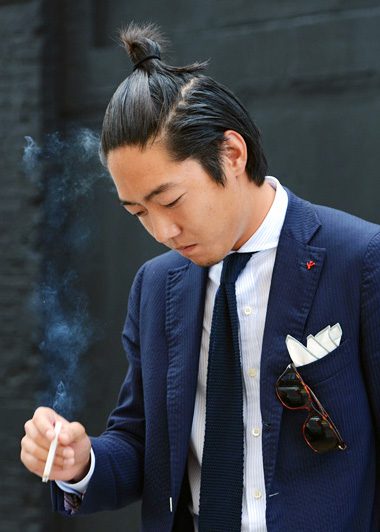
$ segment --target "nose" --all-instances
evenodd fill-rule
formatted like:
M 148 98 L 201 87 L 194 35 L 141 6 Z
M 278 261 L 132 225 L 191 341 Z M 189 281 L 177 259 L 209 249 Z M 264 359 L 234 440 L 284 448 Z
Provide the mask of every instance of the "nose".
M 166 244 L 172 239 L 178 236 L 181 231 L 178 225 L 171 220 L 166 218 L 163 216 L 158 216 L 151 220 L 153 237 L 160 243 Z

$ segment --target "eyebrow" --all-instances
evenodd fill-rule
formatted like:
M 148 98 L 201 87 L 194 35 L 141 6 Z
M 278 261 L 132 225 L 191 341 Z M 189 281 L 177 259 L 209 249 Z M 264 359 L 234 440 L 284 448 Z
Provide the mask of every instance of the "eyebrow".
M 168 182 L 160 185 L 145 196 L 144 197 L 144 201 L 149 201 L 155 197 L 156 196 L 163 193 L 172 188 L 176 186 L 176 184 L 172 182 Z M 136 205 L 139 203 L 128 201 L 130 200 L 125 200 L 120 198 L 120 204 L 123 205 L 129 205 L 131 206 Z

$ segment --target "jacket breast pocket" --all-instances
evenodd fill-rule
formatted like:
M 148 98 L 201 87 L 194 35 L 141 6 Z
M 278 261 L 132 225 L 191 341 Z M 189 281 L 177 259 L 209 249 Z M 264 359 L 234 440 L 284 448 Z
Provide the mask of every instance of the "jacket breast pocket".
M 346 339 L 335 349 L 321 359 L 306 365 L 297 368 L 305 382 L 309 386 L 328 413 L 336 426 L 347 446 L 346 451 L 337 454 L 327 453 L 327 460 L 339 459 L 345 461 L 350 456 L 352 451 L 359 449 L 370 449 L 372 440 L 371 417 L 366 389 L 360 361 L 359 351 L 356 343 Z M 297 420 L 293 412 L 284 412 L 283 420 L 298 426 L 303 424 L 306 418 L 305 411 L 299 410 Z M 293 442 L 306 457 L 306 449 L 301 450 L 301 439 Z M 315 460 L 315 456 L 312 455 L 308 457 Z
M 307 384 L 312 387 L 335 377 L 341 372 L 346 370 L 350 373 L 353 371 L 360 371 L 360 363 L 358 350 L 350 339 L 345 339 L 339 346 L 320 359 L 303 366 L 299 366 L 297 369 Z

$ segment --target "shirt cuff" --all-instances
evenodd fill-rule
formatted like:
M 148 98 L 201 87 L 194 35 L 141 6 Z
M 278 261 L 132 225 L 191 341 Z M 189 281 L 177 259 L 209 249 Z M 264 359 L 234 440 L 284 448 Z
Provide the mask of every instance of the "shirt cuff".
M 90 454 L 90 468 L 88 472 L 84 478 L 78 482 L 74 483 L 71 483 L 57 480 L 55 481 L 57 485 L 62 491 L 76 495 L 84 495 L 87 489 L 89 483 L 93 474 L 95 467 L 95 455 L 91 447 Z

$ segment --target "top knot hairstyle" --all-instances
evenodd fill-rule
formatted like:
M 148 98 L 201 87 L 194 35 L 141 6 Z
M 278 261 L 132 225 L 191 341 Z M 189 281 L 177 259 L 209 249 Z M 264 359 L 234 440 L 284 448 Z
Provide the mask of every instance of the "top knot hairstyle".
M 133 71 L 119 86 L 109 102 L 104 118 L 101 138 L 100 157 L 103 165 L 107 167 L 107 157 L 110 151 L 119 147 L 131 145 L 143 148 L 156 139 L 162 141 L 174 161 L 180 162 L 190 158 L 197 160 L 212 179 L 223 186 L 224 180 L 222 160 L 225 130 L 233 130 L 241 134 L 247 145 L 248 157 L 246 171 L 249 179 L 259 185 L 263 183 L 267 170 L 267 163 L 261 144 L 260 133 L 243 106 L 230 90 L 203 73 L 207 66 L 207 62 L 193 64 L 181 67 L 176 67 L 166 64 L 161 58 L 162 49 L 167 43 L 156 25 L 151 24 L 140 26 L 133 23 L 120 31 L 120 39 L 134 65 Z

